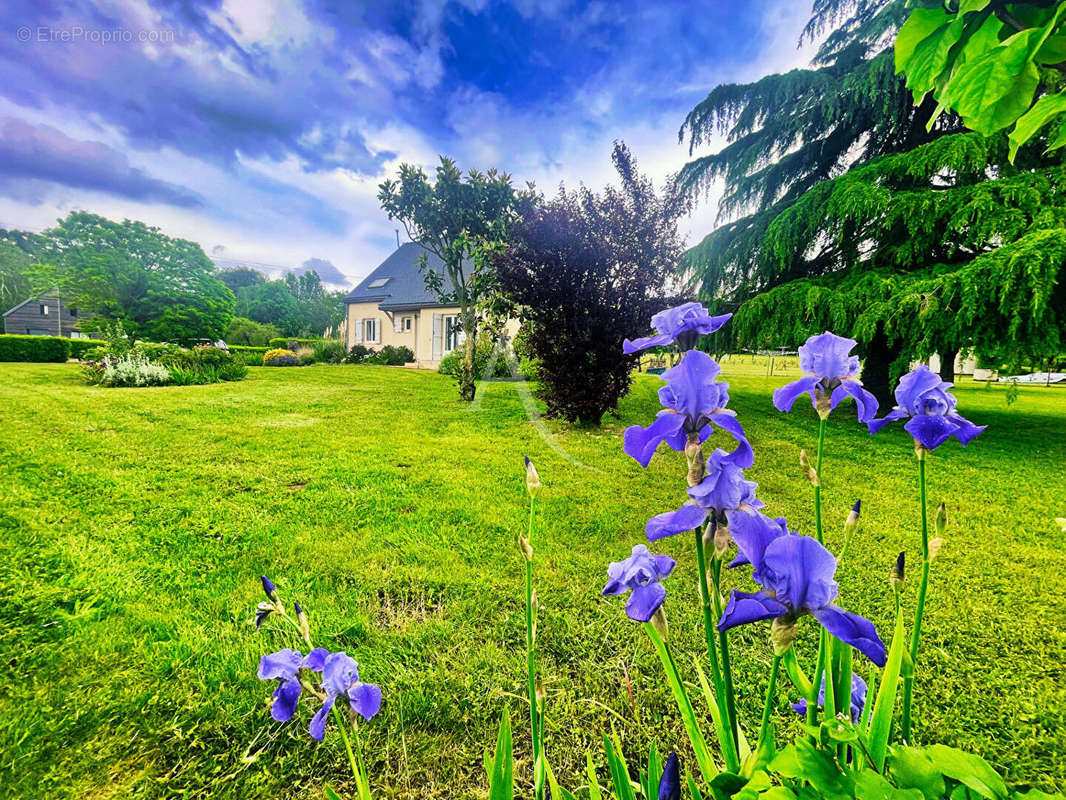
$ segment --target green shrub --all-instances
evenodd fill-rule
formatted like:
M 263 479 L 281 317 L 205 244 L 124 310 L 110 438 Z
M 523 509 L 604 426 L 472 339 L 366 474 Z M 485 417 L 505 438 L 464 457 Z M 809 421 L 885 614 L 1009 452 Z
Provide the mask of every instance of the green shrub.
M 323 340 L 319 338 L 276 337 L 271 339 L 268 343 L 271 348 L 280 349 L 287 349 L 293 351 L 298 350 L 301 346 L 312 347 Z
M 262 366 L 263 360 L 263 356 L 271 349 L 267 347 L 255 347 L 235 346 L 231 345 L 229 349 L 234 356 L 240 358 L 246 366 Z
M 233 317 L 228 325 L 224 335 L 224 339 L 231 349 L 237 346 L 266 347 L 271 339 L 279 337 L 279 331 L 274 325 L 259 323 L 250 319 L 239 317 Z
M 227 350 L 209 345 L 198 345 L 193 349 L 194 357 L 198 363 L 205 366 L 220 366 L 232 363 L 233 359 L 233 355 Z
M 367 358 L 373 354 L 373 351 L 361 344 L 357 344 L 352 346 L 347 355 L 345 360 L 349 363 L 363 363 Z
M 142 355 L 137 353 L 131 353 L 120 358 L 110 359 L 105 362 L 99 378 L 99 385 L 111 387 L 137 387 L 166 385 L 171 382 L 170 369 L 160 364 L 152 362 Z
M 486 377 L 485 373 L 492 359 L 494 345 L 488 338 L 479 338 L 475 352 L 474 363 L 475 379 L 480 380 Z M 460 347 L 444 356 L 439 364 L 438 372 L 452 377 L 458 380 L 465 355 L 465 347 Z M 501 352 L 496 354 L 496 358 L 490 378 L 503 378 L 512 377 L 510 361 L 514 354 Z
M 70 358 L 79 359 L 86 358 L 88 353 L 106 347 L 107 342 L 103 340 L 93 339 L 69 339 Z
M 308 366 L 315 363 L 314 353 L 309 350 L 303 350 L 297 354 L 298 359 L 300 366 Z
M 377 355 L 383 357 L 383 363 L 388 365 L 401 366 L 407 363 L 414 361 L 414 355 L 410 348 L 403 346 L 386 345 L 379 350 Z
M 151 361 L 162 364 L 168 367 L 176 365 L 193 366 L 194 356 L 193 352 L 174 344 L 149 342 L 137 342 L 133 347 L 132 352 L 140 355 Z M 119 355 L 109 351 L 109 355 Z
M 339 340 L 325 340 L 315 343 L 313 350 L 314 361 L 320 363 L 339 364 L 343 362 L 346 355 L 344 343 Z
M 7 334 L 0 336 L 0 362 L 30 362 L 45 363 L 56 362 L 60 363 L 67 361 L 70 355 L 70 339 L 50 336 L 36 336 Z
M 286 349 L 280 348 L 274 348 L 263 355 L 263 367 L 286 366 L 295 366 L 299 364 L 299 359 L 294 351 Z

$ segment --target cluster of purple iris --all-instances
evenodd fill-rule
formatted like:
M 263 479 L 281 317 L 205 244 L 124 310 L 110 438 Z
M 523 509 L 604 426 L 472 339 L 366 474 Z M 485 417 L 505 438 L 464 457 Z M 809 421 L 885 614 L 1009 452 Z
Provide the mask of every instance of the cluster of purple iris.
M 705 541 L 714 540 L 719 558 L 733 541 L 738 553 L 728 566 L 752 565 L 752 578 L 761 587 L 755 592 L 733 591 L 717 625 L 719 631 L 772 618 L 789 627 L 803 616 L 812 616 L 829 634 L 859 650 L 879 666 L 886 664 L 886 647 L 870 621 L 837 606 L 836 558 L 817 539 L 791 531 L 784 517 L 772 518 L 758 510 L 764 505 L 756 496 L 757 485 L 743 476 L 754 461 L 754 452 L 734 412 L 728 409 L 728 385 L 717 380 L 721 368 L 707 353 L 694 349 L 700 336 L 720 329 L 731 315 L 711 316 L 699 303 L 689 303 L 654 316 L 655 336 L 624 343 L 627 354 L 651 347 L 675 344 L 685 351 L 680 363 L 663 373 L 659 398 L 664 409 L 648 427 L 632 426 L 624 434 L 624 451 L 645 468 L 661 442 L 690 456 L 702 458 L 701 444 L 719 427 L 737 441 L 732 453 L 717 448 L 703 465 L 701 479 L 688 488 L 688 500 L 679 509 L 654 516 L 645 525 L 649 542 L 706 526 Z M 812 337 L 798 350 L 804 376 L 775 391 L 774 407 L 786 413 L 800 396 L 807 395 L 823 420 L 847 397 L 855 402 L 859 422 L 866 424 L 872 434 L 893 420 L 908 419 L 906 429 L 921 447 L 931 451 L 952 436 L 964 445 L 984 429 L 959 416 L 949 385 L 922 365 L 902 378 L 895 393 L 897 406 L 882 419 L 877 419 L 878 401 L 859 382 L 860 361 L 852 352 L 857 342 L 828 332 Z M 666 591 L 661 581 L 675 568 L 674 558 L 650 553 L 644 544 L 634 546 L 630 558 L 610 564 L 603 595 L 629 594 L 625 612 L 635 621 L 650 622 L 665 601 Z
M 288 721 L 295 713 L 303 688 L 307 689 L 321 698 L 322 704 L 310 722 L 309 734 L 318 741 L 323 741 L 327 718 L 338 700 L 346 701 L 354 712 L 368 720 L 375 716 L 381 708 L 382 694 L 379 686 L 359 681 L 358 663 L 343 651 L 331 652 L 325 648 L 318 647 L 310 650 L 305 657 L 299 650 L 286 648 L 262 657 L 256 674 L 260 679 L 277 681 L 271 705 L 271 717 L 280 722 Z M 256 621 L 260 624 L 270 613 L 285 614 L 275 587 L 266 576 L 262 576 L 263 589 L 269 601 L 260 605 L 263 618 Z M 299 621 L 297 625 L 309 641 L 304 614 L 297 604 L 295 610 Z

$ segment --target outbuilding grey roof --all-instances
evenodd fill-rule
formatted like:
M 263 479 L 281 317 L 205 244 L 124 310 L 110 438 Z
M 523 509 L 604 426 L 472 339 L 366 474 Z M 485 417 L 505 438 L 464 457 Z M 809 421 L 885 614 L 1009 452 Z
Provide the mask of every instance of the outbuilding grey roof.
M 437 294 L 426 289 L 423 273 L 419 270 L 419 258 L 424 253 L 428 260 L 428 268 L 443 272 L 444 264 L 439 257 L 413 242 L 408 242 L 398 248 L 352 290 L 345 298 L 345 303 L 377 302 L 382 310 L 393 310 L 442 305 Z

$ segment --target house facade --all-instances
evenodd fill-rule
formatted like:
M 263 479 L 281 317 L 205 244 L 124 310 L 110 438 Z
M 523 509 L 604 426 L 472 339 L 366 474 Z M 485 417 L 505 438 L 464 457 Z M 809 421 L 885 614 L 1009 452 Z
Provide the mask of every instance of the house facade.
M 443 272 L 443 261 L 417 244 L 409 242 L 400 246 L 346 296 L 345 341 L 348 349 L 358 344 L 377 350 L 387 345 L 408 347 L 414 355 L 413 367 L 436 369 L 443 357 L 465 343 L 465 333 L 459 330 L 460 307 L 440 303 L 436 295 L 426 289 L 423 275 L 419 268 L 420 257 L 425 253 L 430 268 Z M 518 322 L 512 321 L 507 324 L 507 334 L 513 336 L 517 332 Z
M 79 324 L 92 316 L 69 305 L 54 291 L 37 297 L 31 297 L 3 313 L 4 333 L 9 334 L 58 336 L 69 338 L 92 338 L 80 330 Z

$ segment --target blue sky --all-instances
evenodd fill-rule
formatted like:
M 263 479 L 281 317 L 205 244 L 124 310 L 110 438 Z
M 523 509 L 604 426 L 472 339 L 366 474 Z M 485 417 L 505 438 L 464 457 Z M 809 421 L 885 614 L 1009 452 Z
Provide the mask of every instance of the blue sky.
M 809 54 L 795 47 L 810 4 L 792 0 L 578 3 L 565 0 L 358 2 L 347 0 L 179 0 L 103 3 L 40 1 L 0 6 L 0 227 L 44 228 L 74 208 L 138 219 L 199 243 L 216 259 L 295 268 L 313 257 L 337 268 L 325 277 L 343 286 L 368 273 L 395 245 L 394 228 L 375 203 L 376 186 L 405 160 L 431 168 L 440 152 L 453 156 L 464 169 L 498 167 L 551 192 L 561 181 L 598 187 L 611 179 L 610 143 L 618 137 L 628 142 L 642 169 L 660 180 L 683 165 L 688 151 L 676 138 L 684 114 L 717 83 L 748 80 L 803 64 Z M 684 222 L 693 243 L 713 226 L 713 197 Z

